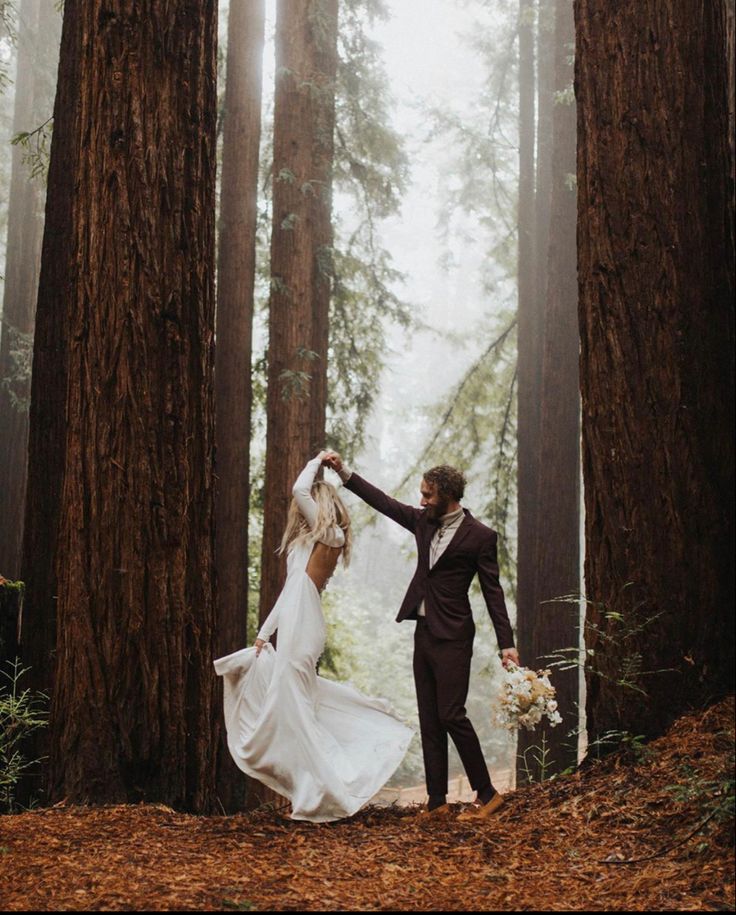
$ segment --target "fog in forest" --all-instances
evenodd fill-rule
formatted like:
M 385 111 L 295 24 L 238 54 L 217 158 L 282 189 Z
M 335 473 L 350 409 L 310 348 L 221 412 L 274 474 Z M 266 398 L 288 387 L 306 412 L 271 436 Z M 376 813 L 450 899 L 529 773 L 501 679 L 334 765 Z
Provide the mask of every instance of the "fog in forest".
M 405 320 L 377 316 L 386 338 L 377 356 L 370 414 L 364 417 L 363 447 L 353 448 L 348 463 L 375 484 L 404 500 L 418 505 L 421 471 L 444 461 L 459 466 L 469 477 L 464 505 L 498 532 L 501 579 L 512 624 L 516 616 L 516 413 L 517 203 L 519 183 L 519 78 L 516 3 L 461 0 L 389 0 L 385 4 L 346 2 L 352 28 L 360 32 L 367 74 L 379 74 L 381 103 L 398 151 L 384 153 L 380 143 L 391 145 L 393 138 L 376 140 L 376 157 L 387 171 L 394 204 L 372 210 L 369 254 L 375 248 L 384 259 L 385 297 L 394 299 Z M 350 681 L 369 694 L 386 696 L 417 730 L 417 738 L 391 785 L 421 785 L 422 768 L 411 660 L 414 624 L 393 622 L 416 563 L 413 537 L 347 494 L 356 534 L 352 567 L 337 572 L 326 593 L 325 606 L 330 632 L 321 671 L 325 676 Z M 258 250 L 261 273 L 257 276 L 252 364 L 259 394 L 254 395 L 251 452 L 250 575 L 249 634 L 257 632 L 265 440 L 264 358 L 268 341 L 269 172 L 262 164 Z M 471 593 L 477 632 L 468 708 L 500 786 L 513 783 L 513 744 L 491 721 L 492 680 L 501 670 L 495 635 L 476 582 Z M 32 122 L 13 123 L 15 46 L 6 34 L 0 47 L 5 77 L 0 103 L 2 142 L 0 173 L 4 188 L 10 187 L 11 149 L 23 157 L 32 182 L 45 181 L 53 95 L 49 91 L 44 111 L 34 110 Z M 262 161 L 268 163 L 273 122 L 275 0 L 268 0 L 263 75 Z M 354 193 L 338 183 L 333 191 L 333 222 L 341 245 L 364 219 Z M 227 45 L 228 3 L 219 4 L 219 96 L 222 105 Z M 331 415 L 328 396 L 326 447 L 343 440 L 354 446 L 345 417 Z M 4 258 L 8 207 L 7 195 L 0 206 Z M 451 744 L 451 776 L 463 770 Z M 540 42 L 551 42 L 549 21 L 543 30 L 540 12 Z M 21 131 L 31 135 L 12 148 L 9 141 Z M 331 379 L 332 393 L 342 385 L 339 377 Z
M 368 425 L 367 443 L 351 465 L 373 483 L 418 506 L 421 470 L 445 460 L 440 445 L 432 450 L 433 461 L 417 464 L 451 403 L 454 388 L 488 344 L 498 314 L 515 305 L 515 276 L 509 276 L 488 254 L 503 240 L 515 218 L 510 208 L 507 222 L 500 214 L 492 221 L 451 201 L 462 185 L 462 153 L 451 130 L 438 128 L 432 113 L 439 109 L 459 123 L 478 128 L 488 112 L 477 103 L 488 77 L 488 66 L 471 39 L 480 22 L 491 30 L 503 15 L 494 3 L 475 4 L 456 0 L 393 0 L 385 5 L 390 18 L 373 22 L 369 34 L 381 47 L 392 104 L 390 108 L 392 127 L 402 136 L 409 162 L 409 181 L 399 213 L 378 224 L 377 234 L 403 279 L 395 285 L 396 296 L 410 304 L 422 327 L 410 332 L 387 322 L 388 341 L 379 394 Z M 419 732 L 412 673 L 413 623 L 395 624 L 394 619 L 417 562 L 413 536 L 371 510 L 348 492 L 346 498 L 358 528 L 350 570 L 338 570 L 327 592 L 326 605 L 337 661 L 337 679 L 347 675 L 359 688 L 376 695 L 386 695 Z M 501 671 L 493 629 L 477 586 L 471 595 L 477 631 L 468 709 L 501 786 L 512 775 L 514 742 L 491 724 L 491 678 Z M 493 448 L 493 440 L 484 443 L 484 457 L 472 467 L 462 467 L 470 481 L 463 504 L 484 521 L 484 490 Z M 418 737 L 391 785 L 420 785 L 423 777 Z M 353 212 L 349 198 L 335 195 L 336 217 L 349 223 Z M 459 776 L 464 770 L 450 741 L 450 775 Z M 271 82 L 272 46 L 266 45 L 264 84 Z M 511 621 L 516 618 L 513 593 L 502 577 Z M 275 3 L 268 3 L 268 30 L 274 31 Z M 513 150 L 514 134 L 495 140 Z M 508 529 L 513 537 L 517 534 L 512 520 Z
M 0 820 L 7 825 L 11 907 L 35 910 L 75 901 L 87 908 L 185 907 L 298 908 L 362 903 L 397 910 L 478 905 L 473 882 L 457 896 L 470 867 L 489 907 L 634 907 L 734 908 L 725 868 L 733 843 L 733 733 L 721 719 L 734 705 L 734 218 L 736 85 L 734 0 L 666 0 L 656 5 L 589 0 L 0 0 Z M 524 870 L 542 832 L 553 840 L 533 887 Z M 488 849 L 490 835 L 504 838 L 503 868 Z
M 365 19 L 367 35 L 380 46 L 391 126 L 401 138 L 409 170 L 399 212 L 375 223 L 376 240 L 390 256 L 392 267 L 400 276 L 392 282 L 392 292 L 409 307 L 416 325 L 408 330 L 387 319 L 383 368 L 363 447 L 351 463 L 372 482 L 417 505 L 421 469 L 445 460 L 440 440 L 421 464 L 425 448 L 437 433 L 456 386 L 487 345 L 502 311 L 515 308 L 515 279 L 508 267 L 488 254 L 506 238 L 514 222 L 512 190 L 507 213 L 489 217 L 481 208 L 462 205 L 473 197 L 472 182 L 460 175 L 464 153 L 450 124 L 481 130 L 489 108 L 478 103 L 489 77 L 488 63 L 472 40 L 480 24 L 492 34 L 510 15 L 506 4 L 469 3 L 458 0 L 392 0 L 385 5 L 385 16 Z M 357 533 L 352 567 L 335 575 L 326 600 L 334 668 L 324 674 L 354 681 L 363 690 L 390 698 L 400 712 L 418 728 L 411 665 L 413 624 L 395 625 L 394 618 L 415 564 L 413 539 L 391 522 L 370 512 L 348 493 Z M 511 769 L 511 745 L 490 725 L 489 678 L 500 670 L 493 634 L 482 599 L 474 591 L 473 602 L 478 631 L 469 706 L 492 766 Z M 6 35 L 0 50 L 6 75 L 1 112 L 3 186 L 10 187 L 10 139 L 21 130 L 31 133 L 41 124 L 13 124 L 15 50 Z M 476 464 L 467 468 L 469 485 L 464 504 L 484 521 L 485 478 L 494 445 L 490 439 Z M 268 0 L 263 76 L 265 117 L 273 106 L 275 1 Z M 21 146 L 27 171 L 37 170 L 33 182 L 44 182 L 50 130 L 46 128 Z M 419 739 L 391 784 L 420 784 L 422 779 Z M 265 294 L 255 319 L 254 360 L 260 358 L 267 344 Z M 334 197 L 335 218 L 349 227 L 355 217 L 352 199 L 338 190 Z M 220 3 L 220 53 L 225 54 L 228 3 Z M 254 434 L 253 462 L 262 468 L 264 438 Z M 501 133 L 494 140 L 515 155 L 515 136 Z M 2 204 L 2 259 L 6 244 L 7 196 Z M 504 582 L 511 619 L 515 614 L 513 590 Z M 258 542 L 260 519 L 251 515 L 251 535 Z M 452 747 L 451 775 L 463 771 Z M 510 516 L 506 533 L 515 538 L 514 520 Z M 515 177 L 513 169 L 506 174 L 511 189 Z

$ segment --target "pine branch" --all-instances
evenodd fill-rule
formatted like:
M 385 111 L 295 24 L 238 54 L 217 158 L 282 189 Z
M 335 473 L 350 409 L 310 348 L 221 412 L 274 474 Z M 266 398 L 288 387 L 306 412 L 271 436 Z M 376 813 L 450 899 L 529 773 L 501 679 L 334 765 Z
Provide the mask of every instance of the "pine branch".
M 492 342 L 469 369 L 457 387 L 454 395 L 441 420 L 437 430 L 416 461 L 395 490 L 400 491 L 409 481 L 416 472 L 419 465 L 423 463 L 438 439 L 451 415 L 456 404 L 466 387 L 480 367 L 494 350 L 502 345 L 516 325 L 518 319 L 514 318 L 509 326 L 503 331 L 501 335 Z

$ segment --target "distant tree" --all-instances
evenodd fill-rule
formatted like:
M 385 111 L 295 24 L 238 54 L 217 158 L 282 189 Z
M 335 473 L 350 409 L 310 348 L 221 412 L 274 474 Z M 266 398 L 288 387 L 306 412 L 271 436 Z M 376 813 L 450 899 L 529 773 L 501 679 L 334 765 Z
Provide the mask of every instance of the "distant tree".
M 401 279 L 382 240 L 380 230 L 382 221 L 399 211 L 407 175 L 407 160 L 402 138 L 391 126 L 389 113 L 390 91 L 383 63 L 381 46 L 371 37 L 374 22 L 388 15 L 382 0 L 342 0 L 339 13 L 337 77 L 335 87 L 335 138 L 332 180 L 334 191 L 341 201 L 340 212 L 332 212 L 333 240 L 327 374 L 326 442 L 352 460 L 364 444 L 368 422 L 380 385 L 388 346 L 387 331 L 392 323 L 408 328 L 415 323 L 411 308 L 395 293 Z M 253 389 L 253 464 L 251 468 L 250 540 L 249 544 L 251 600 L 257 603 L 261 563 L 266 415 L 266 356 L 254 360 Z M 266 91 L 261 167 L 256 319 L 261 322 L 267 309 L 270 258 L 262 239 L 269 237 L 273 164 L 271 105 Z M 258 618 L 249 616 L 250 637 L 257 631 Z
M 0 345 L 0 511 L 0 572 L 12 578 L 18 577 L 20 570 L 27 463 L 28 418 L 33 330 L 41 252 L 45 182 L 41 174 L 32 175 L 33 171 L 40 171 L 43 163 L 28 163 L 37 148 L 36 142 L 51 114 L 61 19 L 53 4 L 34 0 L 24 0 L 19 9 L 17 40 L 18 46 L 15 91 L 14 136 L 31 138 L 30 143 L 17 142 L 13 147 L 11 180 L 9 196 L 7 248 Z
M 14 115 L 14 100 L 10 88 L 10 74 L 15 67 L 17 58 L 17 50 L 11 30 L 13 22 L 6 22 L 4 16 L 0 14 L 0 132 L 6 141 L 12 135 Z M 7 142 L 4 142 L 5 154 L 0 156 L 0 289 L 4 284 L 9 189 L 11 182 L 12 162 Z M 0 341 L 2 337 L 2 321 L 0 320 Z M 0 319 L 2 315 L 2 308 L 0 304 Z
M 537 19 L 535 33 L 536 59 L 536 116 L 535 243 L 536 262 L 535 291 L 538 301 L 540 350 L 539 354 L 541 387 L 542 355 L 546 316 L 546 301 L 550 223 L 551 219 L 553 140 L 556 79 L 555 74 L 555 22 L 556 6 L 554 2 L 538 3 Z M 572 49 L 567 48 L 567 57 L 572 58 Z M 570 10 L 573 3 L 569 0 Z
M 332 194 L 337 56 L 338 0 L 278 0 L 276 34 L 276 89 L 274 109 L 273 176 L 266 452 L 260 608 L 261 620 L 269 613 L 284 581 L 284 562 L 276 553 L 286 522 L 292 484 L 306 459 L 324 446 L 327 390 L 328 321 L 333 263 Z
M 217 544 L 218 656 L 226 655 L 247 643 L 248 586 L 249 582 L 248 539 L 250 488 L 250 450 L 252 393 L 251 366 L 256 264 L 257 212 L 265 9 L 264 0 L 231 0 L 228 16 L 227 66 L 225 89 L 217 287 L 216 398 Z M 243 804 L 245 780 L 230 758 L 222 728 L 218 774 L 218 797 L 228 811 L 236 809 Z
M 532 733 L 519 734 L 518 779 L 539 780 L 577 764 L 579 701 L 579 664 L 576 649 L 579 639 L 579 602 L 572 597 L 580 591 L 580 443 L 576 251 L 576 197 L 574 181 L 576 154 L 576 113 L 572 94 L 574 35 L 572 0 L 556 0 L 554 32 L 540 35 L 540 42 L 552 45 L 555 72 L 551 154 L 551 202 L 545 277 L 541 388 L 539 396 L 540 421 L 534 592 L 536 603 L 529 618 L 521 620 L 528 625 L 523 664 L 537 668 L 555 664 L 553 678 L 563 724 L 551 729 L 545 724 Z
M 611 731 L 656 735 L 683 709 L 733 688 L 734 357 L 733 198 L 728 133 L 728 88 L 725 3 L 676 0 L 655 4 L 575 0 L 577 32 L 576 83 L 578 110 L 578 216 L 583 460 L 586 518 L 587 649 L 591 653 L 587 708 L 589 736 L 598 741 Z
M 29 487 L 23 567 L 27 588 L 22 637 L 42 681 L 51 681 L 51 651 L 54 655 L 49 774 L 50 798 L 98 802 L 154 800 L 202 813 L 213 808 L 215 775 L 214 580 L 213 376 L 216 3 L 202 0 L 183 5 L 151 0 L 118 10 L 95 0 L 66 0 L 48 187 L 32 384 Z
M 518 319 L 517 494 L 518 516 L 517 571 L 517 622 L 521 659 L 528 659 L 532 652 L 533 623 L 537 601 L 535 589 L 537 511 L 539 476 L 539 410 L 541 371 L 541 347 L 543 311 L 537 289 L 537 233 L 535 186 L 535 7 L 533 0 L 519 0 L 518 53 L 519 81 L 519 154 L 517 279 L 518 287 Z

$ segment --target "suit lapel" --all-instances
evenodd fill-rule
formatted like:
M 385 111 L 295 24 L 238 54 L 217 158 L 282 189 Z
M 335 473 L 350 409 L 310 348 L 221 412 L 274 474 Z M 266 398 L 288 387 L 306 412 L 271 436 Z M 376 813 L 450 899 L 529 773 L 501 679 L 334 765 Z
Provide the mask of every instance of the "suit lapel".
M 419 526 L 417 532 L 417 536 L 418 556 L 419 562 L 429 567 L 429 558 L 430 546 L 432 538 L 436 529 L 434 525 L 429 523 L 427 519 L 423 519 L 423 521 Z
M 447 559 L 451 558 L 453 554 L 457 551 L 472 529 L 474 520 L 470 512 L 466 510 L 465 516 L 445 550 L 433 567 L 434 570 L 443 563 Z

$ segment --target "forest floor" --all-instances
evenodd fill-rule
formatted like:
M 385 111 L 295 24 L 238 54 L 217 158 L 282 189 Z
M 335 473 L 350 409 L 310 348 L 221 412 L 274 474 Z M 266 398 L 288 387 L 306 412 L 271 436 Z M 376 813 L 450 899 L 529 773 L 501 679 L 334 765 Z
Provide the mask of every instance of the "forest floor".
M 415 822 L 416 808 L 367 808 L 350 820 L 324 825 L 293 822 L 264 811 L 234 816 L 202 817 L 183 815 L 159 805 L 92 807 L 63 806 L 0 817 L 0 902 L 5 910 L 47 910 L 460 911 L 734 911 L 734 820 L 733 816 L 734 702 L 732 697 L 700 713 L 682 717 L 664 737 L 585 765 L 574 774 L 516 790 L 490 821 L 476 824 L 448 819 Z

